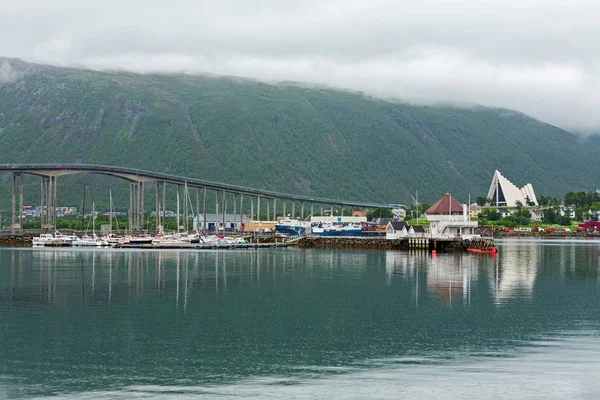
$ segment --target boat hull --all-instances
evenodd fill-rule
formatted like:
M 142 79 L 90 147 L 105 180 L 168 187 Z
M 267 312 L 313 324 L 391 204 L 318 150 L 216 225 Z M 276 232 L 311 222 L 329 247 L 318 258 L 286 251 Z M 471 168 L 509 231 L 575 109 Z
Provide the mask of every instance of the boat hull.
M 276 225 L 275 228 L 276 233 L 292 236 L 304 235 L 306 231 L 306 228 L 302 226 L 282 225 Z
M 330 237 L 351 237 L 362 236 L 362 230 L 358 229 L 348 229 L 346 230 L 333 230 L 327 231 L 325 230 L 321 232 L 314 232 L 312 233 L 319 236 Z

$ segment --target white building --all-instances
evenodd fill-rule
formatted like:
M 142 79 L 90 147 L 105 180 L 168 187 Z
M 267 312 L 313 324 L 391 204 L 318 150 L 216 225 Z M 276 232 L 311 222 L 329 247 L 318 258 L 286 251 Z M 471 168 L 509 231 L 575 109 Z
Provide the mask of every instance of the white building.
M 478 225 L 478 221 L 471 221 L 468 213 L 466 204 L 461 204 L 457 201 L 447 192 L 443 197 L 431 206 L 425 213 L 426 217 L 430 224 L 429 228 L 432 237 L 460 237 L 468 239 L 480 236 L 475 233 L 475 229 Z
M 421 226 L 408 226 L 405 222 L 401 222 L 389 221 L 386 230 L 386 239 L 411 238 L 418 238 L 427 237 L 425 229 Z
M 408 236 L 408 229 L 409 227 L 407 223 L 403 222 L 394 222 L 390 221 L 387 225 L 386 230 L 386 239 L 394 239 L 403 238 Z
M 527 206 L 532 202 L 536 207 L 538 204 L 533 188 L 531 184 L 527 184 L 520 189 L 507 179 L 500 172 L 496 170 L 493 176 L 490 188 L 488 192 L 487 198 L 492 200 L 490 205 L 497 206 L 504 206 L 513 207 L 517 206 L 517 201 L 521 201 L 522 205 Z
M 530 221 L 536 223 L 541 223 L 544 217 L 544 212 L 541 210 L 532 210 L 531 212 L 531 216 Z
M 206 213 L 207 230 L 214 230 L 218 228 L 223 228 L 223 214 L 219 214 L 217 215 L 213 213 L 212 214 Z M 241 229 L 240 220 L 240 214 L 225 213 L 225 229 L 228 230 L 237 229 Z M 204 213 L 199 213 L 198 218 L 194 218 L 194 223 L 198 230 L 202 230 L 204 226 Z M 252 220 L 245 214 L 242 214 L 242 224 Z
M 574 208 L 570 206 L 560 206 L 559 210 L 559 214 L 564 217 L 565 216 L 574 219 L 576 215 L 576 212 Z

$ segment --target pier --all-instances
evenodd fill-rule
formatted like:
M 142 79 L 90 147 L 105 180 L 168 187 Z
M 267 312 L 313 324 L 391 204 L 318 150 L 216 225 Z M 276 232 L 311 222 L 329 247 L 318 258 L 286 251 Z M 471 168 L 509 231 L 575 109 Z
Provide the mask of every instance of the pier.
M 404 238 L 394 239 L 363 237 L 329 237 L 305 236 L 292 242 L 300 248 L 346 248 L 392 250 L 419 251 L 430 252 L 434 251 L 438 252 L 465 251 L 471 242 L 458 238 Z

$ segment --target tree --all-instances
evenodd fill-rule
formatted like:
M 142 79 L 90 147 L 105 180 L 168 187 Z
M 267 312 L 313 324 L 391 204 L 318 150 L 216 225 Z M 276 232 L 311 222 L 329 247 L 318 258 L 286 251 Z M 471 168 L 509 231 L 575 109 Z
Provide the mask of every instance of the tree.
M 571 223 L 571 218 L 565 215 L 566 216 L 559 216 L 557 222 L 559 225 L 564 226 L 569 226 Z
M 376 208 L 366 213 L 367 219 L 370 220 L 377 218 L 393 218 L 393 213 L 391 209 L 387 208 L 379 207 L 381 208 Z
M 496 221 L 500 220 L 502 216 L 500 212 L 496 209 L 484 209 L 479 215 L 480 218 L 490 221 Z
M 476 197 L 476 202 L 478 205 L 483 207 L 484 206 L 487 204 L 489 199 L 487 197 L 483 196 L 480 196 Z
M 531 201 L 530 197 L 528 196 L 526 196 L 525 199 L 525 204 L 528 206 L 532 207 L 536 205 L 535 202 Z
M 544 211 L 543 223 L 553 224 L 557 222 L 557 218 L 560 217 L 560 216 L 554 208 L 550 208 Z

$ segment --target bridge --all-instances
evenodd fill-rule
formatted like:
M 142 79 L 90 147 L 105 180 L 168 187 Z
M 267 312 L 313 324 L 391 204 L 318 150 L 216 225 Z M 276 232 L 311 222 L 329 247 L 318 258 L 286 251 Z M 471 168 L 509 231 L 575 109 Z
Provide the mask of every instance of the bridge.
M 236 226 L 241 227 L 245 195 L 250 198 L 251 220 L 254 220 L 254 205 L 256 204 L 259 219 L 261 203 L 266 203 L 267 220 L 271 220 L 271 206 L 274 219 L 279 215 L 286 215 L 287 202 L 291 202 L 291 215 L 296 218 L 295 204 L 299 202 L 301 207 L 299 217 L 304 218 L 304 203 L 310 204 L 310 214 L 314 216 L 314 205 L 321 205 L 321 216 L 325 205 L 366 209 L 379 207 L 390 208 L 388 204 L 330 199 L 282 193 L 168 174 L 115 166 L 80 164 L 0 164 L 0 173 L 12 173 L 12 230 L 20 230 L 23 225 L 23 194 L 24 174 L 39 176 L 41 180 L 40 198 L 41 202 L 41 228 L 50 230 L 56 228 L 57 180 L 61 176 L 86 173 L 114 176 L 130 183 L 129 225 L 134 230 L 141 230 L 144 216 L 144 195 L 148 185 L 154 185 L 155 191 L 156 231 L 161 230 L 166 220 L 166 193 L 167 185 L 176 186 L 177 200 L 176 216 L 178 229 L 188 230 L 188 219 L 181 216 L 189 216 L 188 208 L 191 189 L 196 191 L 196 212 L 199 217 L 202 203 L 204 229 L 207 229 L 206 207 L 207 191 L 215 191 L 215 215 L 219 217 L 219 203 L 221 203 L 222 219 L 223 227 L 226 221 L 227 195 L 233 196 L 233 216 Z M 239 226 L 237 207 L 239 200 Z M 278 210 L 277 206 L 278 200 L 282 205 Z M 181 191 L 184 199 L 181 205 Z M 17 210 L 17 195 L 19 205 Z

